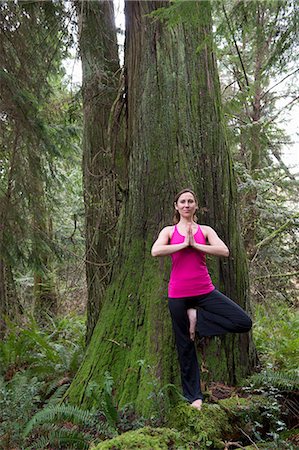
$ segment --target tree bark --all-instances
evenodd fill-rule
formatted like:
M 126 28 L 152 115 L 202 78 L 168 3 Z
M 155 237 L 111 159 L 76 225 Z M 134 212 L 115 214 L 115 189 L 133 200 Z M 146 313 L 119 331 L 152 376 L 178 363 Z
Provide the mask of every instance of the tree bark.
M 85 1 L 76 3 L 79 26 L 79 35 L 83 77 L 83 162 L 84 196 L 86 219 L 85 225 L 86 235 L 86 272 L 88 292 L 87 313 L 87 330 L 86 339 L 88 343 L 98 319 L 106 286 L 110 279 L 112 263 L 112 256 L 111 251 L 115 230 L 117 211 L 116 180 L 115 173 L 115 155 L 109 143 L 108 131 L 111 111 L 113 103 L 117 95 L 117 90 L 120 76 L 113 5 L 112 1 Z
M 194 20 L 177 24 L 171 28 L 148 16 L 160 6 L 168 6 L 168 2 L 142 1 L 127 1 L 126 6 L 126 78 L 129 173 L 126 199 L 124 203 L 119 225 L 117 262 L 114 266 L 112 282 L 107 291 L 98 323 L 95 329 L 83 363 L 68 392 L 71 401 L 87 404 L 93 401 L 90 395 L 91 382 L 102 384 L 105 371 L 110 370 L 116 384 L 116 396 L 121 405 L 134 401 L 138 411 L 146 415 L 157 407 L 154 400 L 149 400 L 149 393 L 171 381 L 180 387 L 179 372 L 166 299 L 169 270 L 169 259 L 153 259 L 150 254 L 152 244 L 162 226 L 171 224 L 174 193 L 185 187 L 191 187 L 196 191 L 200 202 L 200 223 L 210 224 L 231 249 L 231 256 L 228 260 L 214 259 L 210 261 L 210 269 L 216 286 L 247 310 L 249 309 L 247 264 L 238 226 L 236 190 L 231 159 L 226 141 L 222 118 L 219 83 L 213 50 L 210 3 L 205 1 L 194 2 Z M 255 353 L 250 334 L 213 339 L 204 346 L 204 362 L 209 378 L 235 383 L 251 371 L 255 361 Z

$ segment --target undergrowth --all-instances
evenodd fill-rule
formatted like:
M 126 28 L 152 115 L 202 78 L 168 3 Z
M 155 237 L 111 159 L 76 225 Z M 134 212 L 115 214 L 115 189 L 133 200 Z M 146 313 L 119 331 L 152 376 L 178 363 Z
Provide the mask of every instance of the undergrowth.
M 16 325 L 11 322 L 7 322 L 8 332 L 4 340 L 0 342 L 0 435 L 1 449 L 23 448 L 23 432 L 26 424 L 33 415 L 44 406 L 58 404 L 66 390 L 72 378 L 78 369 L 84 353 L 84 337 L 85 331 L 84 318 L 77 316 L 68 316 L 51 322 L 47 328 L 41 329 L 32 317 L 22 327 Z
M 279 370 L 280 372 L 291 376 L 297 374 L 298 376 L 299 346 L 299 316 L 296 310 L 288 307 L 284 304 L 279 303 L 268 307 L 265 305 L 255 305 L 255 317 L 253 331 L 255 344 L 262 364 L 265 369 Z
M 150 398 L 155 400 L 158 413 L 149 418 L 142 417 L 135 412 L 133 404 L 120 408 L 114 400 L 115 388 L 112 377 L 106 372 L 101 395 L 96 409 L 87 410 L 62 402 L 66 391 L 81 362 L 84 351 L 84 340 L 85 332 L 84 319 L 74 316 L 69 316 L 52 322 L 51 327 L 41 330 L 32 318 L 23 328 L 10 324 L 10 331 L 5 340 L 0 343 L 0 407 L 1 411 L 0 430 L 1 449 L 23 448 L 35 450 L 40 449 L 87 449 L 92 445 L 144 427 L 168 427 L 167 418 L 173 405 L 181 402 L 182 398 L 176 388 L 171 384 L 161 387 L 159 381 L 154 378 L 155 371 L 143 361 L 138 362 L 144 370 L 148 370 L 152 380 Z M 298 386 L 297 360 L 298 356 L 298 338 L 296 332 L 298 325 L 298 319 L 294 311 L 280 305 L 271 309 L 271 314 L 264 306 L 258 305 L 255 313 L 254 337 L 262 365 L 261 371 L 246 380 L 243 387 L 245 395 L 254 393 L 269 398 L 270 402 L 263 412 L 268 428 L 262 427 L 259 421 L 252 423 L 251 438 L 259 444 L 264 444 L 271 448 L 294 448 L 291 443 L 284 441 L 281 436 L 286 436 L 287 429 L 295 426 L 288 417 L 292 408 L 292 414 L 296 415 L 298 410 L 292 397 Z M 98 391 L 98 384 L 91 392 Z

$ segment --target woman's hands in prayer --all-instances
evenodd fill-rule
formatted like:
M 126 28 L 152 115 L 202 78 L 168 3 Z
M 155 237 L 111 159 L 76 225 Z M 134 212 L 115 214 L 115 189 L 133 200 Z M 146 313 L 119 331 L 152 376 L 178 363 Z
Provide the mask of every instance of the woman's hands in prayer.
M 195 246 L 195 242 L 192 228 L 192 224 L 190 223 L 188 223 L 187 228 L 187 232 L 185 240 L 188 244 L 188 246 L 194 247 Z

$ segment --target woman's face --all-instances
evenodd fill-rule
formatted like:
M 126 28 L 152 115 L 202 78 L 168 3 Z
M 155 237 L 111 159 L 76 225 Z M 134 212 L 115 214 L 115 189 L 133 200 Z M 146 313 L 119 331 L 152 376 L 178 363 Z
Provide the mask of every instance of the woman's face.
M 175 208 L 179 213 L 181 217 L 187 218 L 187 219 L 191 217 L 192 218 L 195 213 L 197 208 L 197 204 L 194 197 L 192 193 L 188 192 L 181 194 L 177 201 L 177 203 L 175 203 Z

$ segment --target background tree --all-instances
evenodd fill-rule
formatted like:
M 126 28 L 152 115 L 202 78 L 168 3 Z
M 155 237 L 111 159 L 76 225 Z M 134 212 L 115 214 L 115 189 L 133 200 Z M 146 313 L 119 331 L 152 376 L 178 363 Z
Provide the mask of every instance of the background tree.
M 156 407 L 147 400 L 151 389 L 149 382 L 154 373 L 159 386 L 171 381 L 180 385 L 169 316 L 165 300 L 167 272 L 164 260 L 155 261 L 150 255 L 150 249 L 159 229 L 171 222 L 173 197 L 176 191 L 190 185 L 198 194 L 201 207 L 200 220 L 213 226 L 231 249 L 231 258 L 227 261 L 219 260 L 211 262 L 214 281 L 218 287 L 248 310 L 249 306 L 247 265 L 238 226 L 235 185 L 231 159 L 226 142 L 221 109 L 220 90 L 213 48 L 210 2 L 179 2 L 179 14 L 169 7 L 168 2 L 126 2 L 126 75 L 128 180 L 125 199 L 119 222 L 116 258 L 113 267 L 112 281 L 107 290 L 101 312 L 83 363 L 68 392 L 71 401 L 87 404 L 96 400 L 96 394 L 106 369 L 110 371 L 118 387 L 117 398 L 121 404 L 133 401 L 143 414 Z M 215 380 L 219 379 L 234 383 L 251 371 L 255 360 L 255 354 L 249 334 L 212 340 L 206 351 L 206 372 Z M 170 27 L 148 16 L 159 7 L 168 7 L 159 11 L 159 17 L 171 19 L 174 26 Z M 151 367 L 152 373 L 146 370 L 147 365 Z
M 58 131 L 48 119 L 46 110 L 51 93 L 51 76 L 62 77 L 60 66 L 62 58 L 65 54 L 66 37 L 66 13 L 62 4 L 54 2 L 2 2 L 0 9 L 1 33 L 1 127 L 4 131 L 1 144 L 4 169 L 1 173 L 1 268 L 1 315 L 14 317 L 15 311 L 13 298 L 18 296 L 9 294 L 14 286 L 13 277 L 22 264 L 34 272 L 35 313 L 40 318 L 48 313 L 55 313 L 57 305 L 50 260 L 53 249 L 51 238 L 51 223 L 47 192 L 49 188 L 49 180 L 53 174 L 53 162 L 59 153 L 54 141 Z
M 269 296 L 269 300 L 275 295 L 293 301 L 296 296 L 296 275 L 298 271 L 298 260 L 295 249 L 297 245 L 296 227 L 297 223 L 296 206 L 298 194 L 298 182 L 283 162 L 282 153 L 283 146 L 290 143 L 282 126 L 282 115 L 294 106 L 299 99 L 298 84 L 298 69 L 295 63 L 298 52 L 298 26 L 299 12 L 297 2 L 281 0 L 282 1 L 232 2 L 216 2 L 215 15 L 217 26 L 216 37 L 217 41 L 224 100 L 224 108 L 230 131 L 229 135 L 237 170 L 242 214 L 242 231 L 250 262 L 254 298 L 259 301 L 264 301 Z
M 102 304 L 105 288 L 109 282 L 111 274 L 112 260 L 111 248 L 114 241 L 115 229 L 117 216 L 116 169 L 117 157 L 111 134 L 115 132 L 111 127 L 114 120 L 113 105 L 116 99 L 120 76 L 113 5 L 113 1 L 96 1 L 92 2 L 76 2 L 79 27 L 79 36 L 83 78 L 83 115 L 84 119 L 83 130 L 83 166 L 86 240 L 86 274 L 88 294 L 87 309 L 87 343 L 89 341 L 97 321 Z

